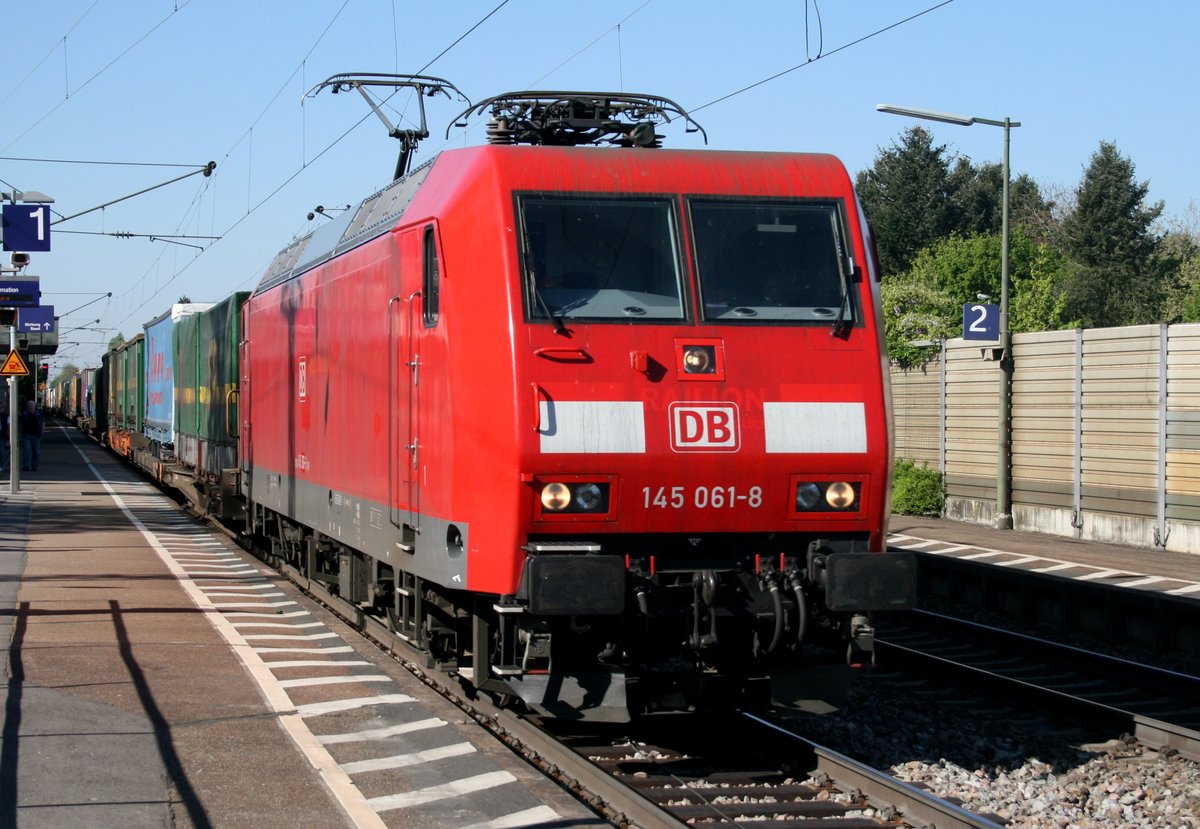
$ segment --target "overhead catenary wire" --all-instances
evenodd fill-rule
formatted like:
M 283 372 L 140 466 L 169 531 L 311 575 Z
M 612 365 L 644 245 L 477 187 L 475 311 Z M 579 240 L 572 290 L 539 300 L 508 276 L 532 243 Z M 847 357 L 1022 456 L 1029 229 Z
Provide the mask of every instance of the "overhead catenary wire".
M 805 0 L 805 36 L 806 56 L 809 60 L 813 59 L 809 49 L 811 44 L 809 18 L 809 8 L 810 2 L 815 15 L 818 38 L 817 53 L 816 57 L 821 58 L 823 51 L 824 32 L 817 0 Z
M 77 94 L 88 86 L 137 47 L 189 4 L 192 0 L 180 0 L 174 4 L 171 11 L 148 30 L 93 74 L 73 91 L 67 89 L 62 100 L 58 102 L 38 119 L 32 122 L 19 134 L 1 148 L 0 152 L 6 151 L 26 135 L 37 127 L 70 100 L 72 94 Z
M 824 51 L 824 35 L 820 11 L 815 0 L 810 13 L 806 0 L 805 13 L 806 61 L 695 108 L 691 112 L 711 106 L 787 75 L 809 63 L 831 56 L 952 3 L 946 0 L 827 52 Z M 199 251 L 192 258 L 163 260 L 161 251 L 153 264 L 120 296 L 127 312 L 115 326 L 120 327 L 192 268 L 205 251 Z M 217 231 L 214 203 L 212 235 L 226 236 L 234 231 L 297 179 L 307 168 L 322 159 L 371 116 L 366 113 L 310 157 L 304 148 L 301 163 L 292 173 L 286 174 L 262 197 L 256 198 L 248 185 L 244 213 Z M 298 73 L 306 73 L 306 62 L 329 32 L 348 5 L 348 0 L 340 4 L 312 46 L 267 104 L 225 154 L 225 160 L 245 143 L 252 154 L 254 126 L 261 122 L 280 95 L 292 85 Z M 646 0 L 541 78 L 546 77 L 615 31 L 618 37 L 618 69 L 621 73 L 620 86 L 624 86 L 621 35 L 621 26 L 648 6 L 654 0 Z M 420 71 L 428 69 L 509 4 L 512 0 L 501 0 L 422 67 Z M 215 181 L 206 181 L 193 202 L 196 214 L 189 208 L 187 221 L 198 220 L 198 200 L 215 186 Z M 173 271 L 169 276 L 155 278 L 153 287 L 148 284 L 154 275 L 162 273 L 164 264 Z M 242 282 L 242 287 L 256 280 L 260 271 L 250 272 Z M 811 53 L 812 33 L 816 38 L 816 54 Z
M 808 58 L 803 62 L 696 107 L 691 108 L 690 112 L 694 113 L 742 94 L 812 64 L 819 60 L 833 55 L 853 47 L 950 4 L 955 0 L 943 0 L 943 1 L 914 14 L 865 35 L 825 53 L 819 51 L 816 58 Z
M 371 116 L 368 112 L 311 158 L 303 160 L 302 165 L 257 203 L 253 204 L 248 199 L 247 212 L 227 227 L 219 236 L 226 236 L 299 176 L 307 167 L 330 151 Z M 330 29 L 350 0 L 346 0 L 338 10 L 296 68 L 251 125 L 225 154 L 225 160 L 246 137 L 295 76 L 303 70 L 303 64 Z M 449 52 L 512 0 L 502 1 L 460 35 L 417 72 L 423 72 Z M 114 325 L 114 329 L 118 328 L 130 319 L 189 268 L 203 255 L 203 250 L 174 273 L 151 294 Z M 128 296 L 137 288 L 136 284 L 120 296 Z M 149 270 L 139 279 L 139 284 L 143 284 L 149 274 Z M 258 274 L 252 274 L 247 280 L 254 280 Z M 161 261 L 161 255 L 156 259 L 156 263 Z
M 21 89 L 24 85 L 53 54 L 61 45 L 64 51 L 64 80 L 68 78 L 65 56 L 66 44 L 69 36 L 100 2 L 100 0 L 93 0 L 92 4 L 82 13 L 61 37 L 55 40 L 54 44 L 38 62 L 28 72 L 21 80 L 17 82 L 5 97 L 0 100 L 0 109 L 17 92 Z

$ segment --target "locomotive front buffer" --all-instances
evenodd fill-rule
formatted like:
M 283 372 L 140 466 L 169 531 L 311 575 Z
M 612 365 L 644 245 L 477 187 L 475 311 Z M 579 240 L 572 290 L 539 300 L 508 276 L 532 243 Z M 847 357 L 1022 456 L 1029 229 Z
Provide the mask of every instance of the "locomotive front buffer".
M 666 544 L 657 538 L 658 554 L 622 555 L 605 552 L 618 543 L 553 539 L 530 541 L 519 590 L 494 604 L 497 648 L 483 689 L 519 697 L 532 709 L 557 717 L 626 722 L 631 713 L 767 704 L 770 699 L 769 669 L 788 662 L 828 661 L 829 648 L 844 648 L 848 665 L 862 667 L 872 664 L 874 630 L 870 612 L 911 608 L 915 603 L 915 557 L 907 553 L 872 553 L 853 550 L 860 542 L 827 539 L 791 540 L 791 554 L 731 556 L 716 553 L 730 539 L 686 538 Z M 643 547 L 650 539 L 621 539 L 624 546 Z

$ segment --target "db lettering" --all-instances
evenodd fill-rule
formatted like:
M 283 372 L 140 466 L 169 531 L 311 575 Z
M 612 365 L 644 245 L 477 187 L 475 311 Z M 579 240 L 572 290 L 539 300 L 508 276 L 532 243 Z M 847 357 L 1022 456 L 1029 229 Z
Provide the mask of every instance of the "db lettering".
M 679 452 L 697 451 L 710 452 L 736 452 L 741 448 L 737 406 L 730 403 L 672 403 L 670 407 L 672 449 Z

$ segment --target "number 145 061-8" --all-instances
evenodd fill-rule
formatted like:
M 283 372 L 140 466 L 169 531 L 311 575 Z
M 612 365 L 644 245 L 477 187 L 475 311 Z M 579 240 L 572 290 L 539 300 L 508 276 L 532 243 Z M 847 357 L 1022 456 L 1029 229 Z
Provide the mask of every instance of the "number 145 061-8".
M 661 486 L 656 488 L 652 487 L 643 487 L 644 504 L 645 509 L 657 508 L 664 509 L 682 509 L 689 506 L 699 509 L 714 509 L 733 508 L 742 505 L 752 508 L 758 508 L 762 505 L 763 497 L 762 486 L 753 486 L 746 490 L 740 490 L 734 486 L 699 486 L 692 488 L 681 486 Z

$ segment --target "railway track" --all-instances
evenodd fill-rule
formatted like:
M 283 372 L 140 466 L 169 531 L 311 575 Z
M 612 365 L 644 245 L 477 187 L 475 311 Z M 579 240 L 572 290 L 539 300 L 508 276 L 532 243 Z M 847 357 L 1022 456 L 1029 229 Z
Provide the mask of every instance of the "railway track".
M 827 826 L 848 829 L 884 826 L 949 827 L 997 827 L 1004 823 L 993 816 L 976 814 L 852 759 L 853 746 L 841 753 L 791 733 L 790 726 L 747 715 L 717 721 L 690 715 L 651 717 L 617 729 L 575 726 L 561 721 L 542 722 L 502 709 L 441 673 L 426 669 L 420 656 L 376 618 L 345 602 L 286 565 L 280 569 L 312 597 L 342 617 L 509 746 L 614 825 L 647 829 L 700 824 L 734 826 L 751 822 L 757 827 Z M 897 658 L 947 680 L 953 672 L 982 679 L 989 668 L 1007 667 L 1012 680 L 1037 689 L 1038 676 L 1054 687 L 1058 704 L 1077 708 L 1074 691 L 1090 688 L 1109 702 L 1146 699 L 1144 691 L 1101 686 L 1082 668 L 1066 673 L 1067 658 L 1049 650 L 1041 663 L 1030 664 L 1029 651 L 1049 644 L 1012 637 L 1008 652 L 980 644 L 981 626 L 963 626 L 977 637 L 968 641 L 946 635 L 951 623 L 936 619 L 940 638 L 917 626 L 887 625 L 880 651 L 885 662 Z M 1194 756 L 1197 734 L 1177 723 L 1096 701 L 1098 716 L 1121 717 L 1147 745 L 1174 748 L 1186 756 Z M 1174 702 L 1156 694 L 1157 707 L 1142 711 L 1187 713 L 1187 678 L 1147 670 L 1138 689 L 1151 682 L 1161 691 L 1167 680 L 1182 683 Z M 1103 670 L 1115 674 L 1124 663 L 1117 660 Z M 1088 654 L 1077 651 L 1072 658 L 1083 661 Z M 965 667 L 964 654 L 978 657 Z
M 760 716 L 741 712 L 712 717 L 693 715 L 646 718 L 635 725 L 636 738 L 619 731 L 595 729 L 580 730 L 568 723 L 554 722 L 545 726 L 562 744 L 616 778 L 679 822 L 669 825 L 750 826 L 763 829 L 819 826 L 840 829 L 892 826 L 992 829 L 1001 825 L 987 816 L 977 815 L 814 742 Z
M 300 588 L 391 655 L 525 759 L 616 826 L 643 829 L 674 829 L 695 824 L 736 826 L 750 820 L 757 829 L 809 826 L 814 819 L 830 829 L 914 826 L 941 829 L 997 829 L 1001 824 L 986 816 L 977 815 L 790 731 L 787 727 L 750 714 L 731 714 L 721 723 L 694 715 L 651 716 L 615 729 L 519 715 L 425 664 L 425 657 L 387 627 L 384 621 L 366 613 L 284 563 L 271 562 Z M 709 739 L 705 736 L 736 735 L 735 739 Z M 231 538 L 236 536 L 226 528 L 214 525 Z
M 879 660 L 966 686 L 984 689 L 989 696 L 1023 700 L 1025 704 L 1078 721 L 1096 722 L 1128 732 L 1152 748 L 1174 750 L 1191 759 L 1200 760 L 1200 678 L 977 623 L 925 611 L 910 611 L 892 616 L 881 624 L 876 644 Z
M 794 733 L 785 726 L 752 714 L 731 713 L 720 719 L 685 714 L 648 717 L 626 725 L 608 727 L 523 716 L 458 683 L 453 676 L 429 669 L 423 653 L 414 650 L 380 619 L 347 602 L 287 564 L 265 559 L 299 588 L 404 665 L 408 670 L 613 825 L 627 829 L 674 829 L 695 824 L 737 826 L 751 820 L 757 829 L 811 826 L 814 819 L 830 829 L 868 829 L 909 826 L 943 829 L 996 829 L 1003 824 L 969 811 Z M 197 516 L 228 538 L 239 541 L 237 534 L 219 523 Z
M 1135 589 L 1098 580 L 1060 578 L 1055 574 L 998 566 L 985 562 L 913 551 L 918 565 L 919 607 L 988 623 L 1066 644 L 1180 672 L 1200 675 L 1200 654 L 1194 645 L 1200 638 L 1200 604 L 1194 598 L 1150 589 Z
M 757 747 L 773 746 L 776 763 L 764 765 L 760 750 L 749 767 L 746 752 L 730 753 L 730 745 L 681 742 L 681 734 L 711 733 L 688 716 L 652 719 L 612 731 L 597 726 L 570 734 L 561 731 L 564 723 L 519 715 L 455 683 L 452 676 L 423 668 L 422 655 L 378 619 L 362 612 L 285 564 L 280 569 L 302 589 L 384 649 L 531 764 L 545 773 L 616 826 L 643 829 L 680 829 L 702 816 L 711 825 L 738 825 L 738 819 L 752 817 L 761 829 L 803 825 L 803 821 L 819 818 L 831 829 L 863 829 L 901 825 L 936 826 L 940 829 L 994 829 L 999 824 L 975 816 L 841 755 L 758 720 L 742 719 L 737 730 L 716 729 L 717 733 L 745 733 L 749 722 L 762 734 Z M 672 759 L 693 767 L 691 775 L 681 777 L 669 763 Z M 710 800 L 694 792 L 701 788 L 722 792 Z M 649 771 L 659 767 L 667 778 L 651 778 Z M 663 731 L 662 722 L 672 722 L 676 728 Z M 920 814 L 910 823 L 900 817 Z M 735 798 L 736 809 L 725 799 Z M 667 785 L 647 785 L 649 780 Z

